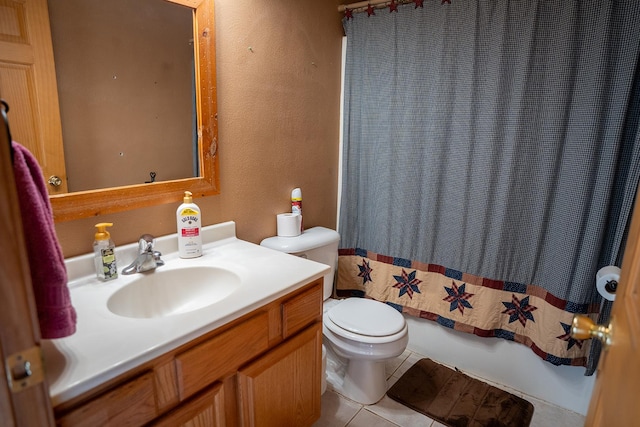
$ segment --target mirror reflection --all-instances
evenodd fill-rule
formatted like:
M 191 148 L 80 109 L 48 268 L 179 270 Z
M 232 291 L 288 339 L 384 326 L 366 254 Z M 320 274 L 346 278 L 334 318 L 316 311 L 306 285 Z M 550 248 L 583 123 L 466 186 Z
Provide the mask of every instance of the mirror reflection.
M 70 192 L 197 177 L 199 169 L 198 158 L 194 64 L 193 9 L 161 0 L 48 0 L 64 146 L 64 159 Z

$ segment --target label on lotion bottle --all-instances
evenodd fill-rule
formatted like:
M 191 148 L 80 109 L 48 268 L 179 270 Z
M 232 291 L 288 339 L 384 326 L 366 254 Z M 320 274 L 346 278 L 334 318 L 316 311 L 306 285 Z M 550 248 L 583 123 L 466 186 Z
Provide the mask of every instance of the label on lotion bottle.
M 177 225 L 178 245 L 179 256 L 182 258 L 192 258 L 202 256 L 202 243 L 200 231 L 201 227 L 201 214 L 200 209 L 192 200 L 192 193 L 185 190 L 183 202 L 178 208 L 176 212 Z

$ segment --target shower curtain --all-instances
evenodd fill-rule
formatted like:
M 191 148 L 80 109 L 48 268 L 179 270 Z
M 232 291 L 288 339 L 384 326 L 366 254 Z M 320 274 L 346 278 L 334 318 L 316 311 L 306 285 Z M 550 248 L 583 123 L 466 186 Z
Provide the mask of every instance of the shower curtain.
M 636 79 L 640 41 L 640 2 L 588 0 L 456 0 L 445 2 L 425 0 L 363 13 L 348 12 L 342 22 L 348 39 L 345 72 L 343 181 L 339 229 L 341 233 L 337 279 L 338 296 L 364 296 L 388 303 L 404 313 L 432 320 L 446 327 L 486 337 L 499 337 L 529 346 L 538 356 L 553 364 L 587 366 L 592 343 L 572 339 L 568 334 L 574 312 L 595 317 L 608 310 L 595 288 L 595 273 L 604 265 L 620 265 L 625 233 L 640 173 L 640 145 L 637 140 L 639 93 Z M 595 365 L 590 362 L 587 374 L 592 373 Z

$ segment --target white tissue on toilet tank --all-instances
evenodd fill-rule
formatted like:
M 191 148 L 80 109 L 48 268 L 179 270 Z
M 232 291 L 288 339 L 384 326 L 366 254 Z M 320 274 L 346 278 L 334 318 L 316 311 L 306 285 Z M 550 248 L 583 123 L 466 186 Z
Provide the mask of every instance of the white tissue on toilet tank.
M 295 237 L 301 235 L 301 226 L 302 218 L 300 214 L 296 213 L 282 213 L 277 215 L 276 219 L 277 223 L 277 236 L 282 237 Z

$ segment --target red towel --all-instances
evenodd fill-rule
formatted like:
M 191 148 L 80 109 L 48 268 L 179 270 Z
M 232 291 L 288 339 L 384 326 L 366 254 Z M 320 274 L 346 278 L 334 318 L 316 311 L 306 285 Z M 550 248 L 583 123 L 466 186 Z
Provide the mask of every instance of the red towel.
M 33 288 L 42 338 L 60 338 L 73 334 L 76 329 L 76 313 L 71 303 L 70 293 L 67 284 L 67 275 L 63 254 L 56 235 L 50 202 L 42 171 L 36 159 L 27 149 L 16 142 L 11 142 L 14 150 L 13 166 L 30 269 Z

